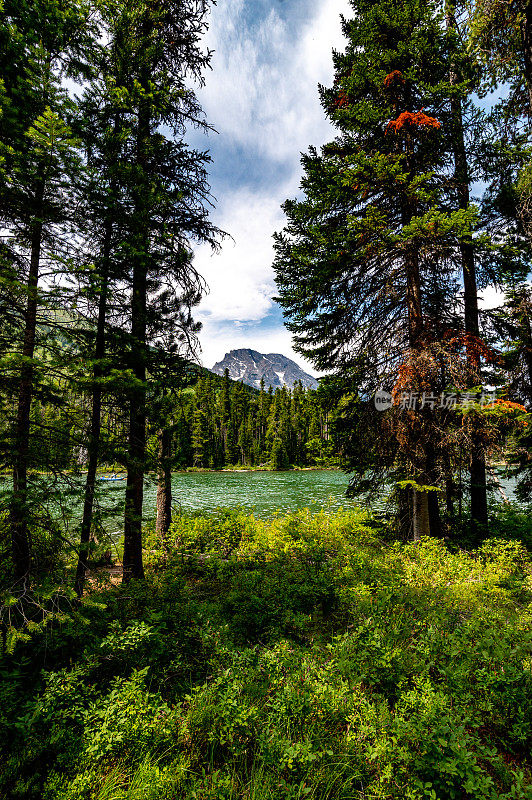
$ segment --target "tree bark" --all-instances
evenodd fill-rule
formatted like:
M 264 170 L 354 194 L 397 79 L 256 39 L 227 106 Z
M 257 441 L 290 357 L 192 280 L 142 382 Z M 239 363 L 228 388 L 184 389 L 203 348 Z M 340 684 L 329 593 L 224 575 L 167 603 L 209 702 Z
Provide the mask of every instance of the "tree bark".
M 158 476 L 157 500 L 156 532 L 166 547 L 166 541 L 171 519 L 172 496 L 170 459 L 171 455 L 171 433 L 168 428 L 164 428 L 159 433 L 159 453 Z
M 449 521 L 454 516 L 454 497 L 456 493 L 456 489 L 453 476 L 450 457 L 448 453 L 444 453 L 443 460 L 443 467 L 445 478 L 445 498 L 446 514 Z
M 421 340 L 423 329 L 423 321 L 421 295 L 421 283 L 419 265 L 419 259 L 417 250 L 410 248 L 406 254 L 405 263 L 407 283 L 407 298 L 409 341 L 410 347 L 414 350 L 420 347 Z
M 424 536 L 428 536 L 430 531 L 429 518 L 428 492 L 414 489 L 413 492 L 413 537 L 414 541 L 418 541 Z
M 430 535 L 437 538 L 441 537 L 441 523 L 438 492 L 433 491 L 429 492 L 427 501 Z M 426 455 L 427 477 L 428 484 L 435 486 L 437 482 L 436 467 L 436 459 L 433 445 L 430 441 L 426 448 Z
M 140 101 L 137 126 L 136 161 L 142 179 L 137 182 L 134 192 L 134 248 L 131 307 L 131 354 L 135 383 L 130 394 L 130 419 L 124 533 L 123 578 L 126 583 L 131 579 L 142 579 L 144 575 L 142 555 L 142 525 L 143 491 L 146 449 L 146 344 L 147 322 L 147 283 L 149 252 L 149 193 L 145 184 L 149 174 L 148 151 L 151 126 L 149 99 L 150 75 L 145 70 L 141 82 L 146 89 L 146 96 Z M 147 18 L 143 26 L 147 37 L 151 24 Z
M 532 119 L 532 2 L 524 2 L 522 5 L 521 28 L 521 37 L 523 57 L 523 61 L 529 104 L 529 115 Z
M 30 416 L 33 391 L 34 368 L 33 361 L 35 347 L 38 300 L 38 287 L 43 227 L 42 217 L 45 183 L 42 179 L 35 190 L 35 214 L 31 228 L 30 262 L 27 285 L 27 300 L 20 377 L 14 442 L 13 493 L 10 520 L 13 566 L 15 580 L 25 586 L 29 585 L 31 565 L 31 551 L 28 526 L 28 464 L 30 429 Z
M 104 236 L 101 283 L 98 308 L 98 315 L 94 358 L 95 356 L 94 377 L 95 381 L 92 392 L 92 404 L 88 451 L 88 463 L 85 487 L 83 514 L 80 537 L 80 545 L 75 582 L 75 590 L 79 597 L 83 595 L 92 523 L 97 469 L 100 445 L 102 392 L 99 380 L 102 375 L 101 362 L 105 354 L 105 331 L 109 277 L 109 267 L 112 233 L 112 223 L 109 219 L 106 224 Z
M 125 510 L 123 577 L 126 583 L 132 578 L 139 579 L 144 577 L 142 554 L 142 519 L 146 440 L 146 372 L 145 355 L 147 282 L 143 258 L 140 265 L 134 266 L 132 302 L 132 352 L 136 385 L 131 391 L 130 402 L 130 415 L 127 480 Z
M 423 321 L 421 291 L 421 281 L 419 265 L 419 254 L 416 248 L 409 247 L 405 256 L 405 267 L 407 287 L 407 298 L 408 326 L 409 344 L 412 351 L 418 350 L 422 347 Z M 423 536 L 428 536 L 430 532 L 428 501 L 428 493 L 413 489 L 413 536 L 416 541 Z M 412 209 L 406 208 L 403 214 L 403 220 L 406 225 L 411 221 L 413 214 Z M 416 479 L 423 482 L 426 470 L 426 463 L 423 468 L 419 468 Z
M 397 488 L 398 526 L 401 538 L 405 541 L 409 539 L 412 532 L 412 520 L 413 516 L 412 511 L 412 492 L 407 488 L 398 489 Z
M 473 530 L 478 533 L 480 529 L 487 530 L 488 520 L 485 452 L 479 437 L 478 426 L 473 425 L 469 470 L 470 477 L 471 521 Z M 456 94 L 451 99 L 451 114 L 453 122 L 453 153 L 455 166 L 454 175 L 457 192 L 458 206 L 460 210 L 467 210 L 470 202 L 470 181 L 463 125 L 462 102 Z M 464 325 L 466 334 L 479 338 L 479 317 L 475 257 L 472 235 L 460 244 L 464 289 Z M 466 345 L 466 352 L 471 380 L 475 386 L 480 379 L 480 362 L 477 354 L 470 346 Z M 446 24 L 448 32 L 454 32 L 456 28 L 453 5 L 449 2 L 446 7 Z M 457 85 L 460 81 L 453 64 L 451 65 L 449 78 L 451 86 Z

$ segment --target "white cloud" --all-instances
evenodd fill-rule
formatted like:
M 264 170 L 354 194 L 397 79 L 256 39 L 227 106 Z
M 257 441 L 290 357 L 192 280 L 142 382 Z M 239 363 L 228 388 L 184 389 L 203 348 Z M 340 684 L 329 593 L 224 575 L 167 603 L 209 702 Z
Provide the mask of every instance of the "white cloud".
M 213 193 L 220 198 L 214 219 L 216 224 L 231 235 L 234 241 L 227 240 L 219 254 L 213 256 L 204 246 L 197 249 L 196 265 L 209 284 L 210 292 L 201 305 L 197 316 L 204 324 L 202 339 L 204 364 L 210 366 L 230 349 L 237 347 L 252 347 L 263 352 L 282 352 L 296 360 L 309 372 L 310 366 L 292 351 L 290 334 L 281 326 L 269 332 L 245 323 L 262 321 L 272 309 L 275 287 L 272 267 L 273 255 L 272 233 L 283 228 L 284 217 L 279 205 L 297 192 L 300 176 L 300 153 L 311 144 L 319 145 L 331 137 L 331 128 L 319 103 L 317 83 L 329 84 L 332 79 L 332 49 L 342 47 L 340 13 L 349 14 L 348 0 L 328 0 L 311 9 L 312 16 L 304 23 L 293 21 L 294 29 L 272 8 L 264 20 L 250 26 L 244 21 L 244 0 L 220 0 L 213 10 L 207 43 L 215 52 L 205 88 L 199 94 L 210 124 L 219 130 L 221 147 L 240 147 L 247 158 L 259 156 L 282 166 L 280 180 L 264 189 L 264 183 L 255 191 L 237 188 L 223 195 L 213 184 Z
M 272 308 L 271 297 L 275 290 L 271 265 L 273 260 L 273 231 L 282 227 L 284 218 L 277 193 L 270 195 L 253 193 L 247 190 L 236 190 L 222 200 L 220 211 L 216 216 L 216 221 L 220 228 L 228 232 L 232 238 L 225 241 L 220 254 L 211 254 L 210 248 L 202 246 L 196 252 L 196 267 L 205 278 L 211 290 L 201 303 L 198 316 L 202 319 L 241 321 L 262 320 Z
M 493 286 L 490 286 L 483 289 L 479 292 L 479 307 L 484 310 L 492 310 L 501 306 L 504 301 L 505 296 L 504 292 Z
M 220 0 L 213 11 L 207 43 L 215 52 L 205 88 L 200 96 L 209 120 L 221 134 L 244 146 L 257 148 L 262 154 L 279 161 L 297 159 L 299 152 L 311 143 L 320 144 L 331 132 L 319 103 L 317 83 L 329 83 L 332 76 L 331 48 L 341 46 L 340 13 L 349 13 L 348 0 L 329 0 L 308 11 L 314 14 L 304 25 L 297 19 L 294 31 L 273 7 L 266 18 L 257 26 L 250 28 L 244 22 L 242 0 Z

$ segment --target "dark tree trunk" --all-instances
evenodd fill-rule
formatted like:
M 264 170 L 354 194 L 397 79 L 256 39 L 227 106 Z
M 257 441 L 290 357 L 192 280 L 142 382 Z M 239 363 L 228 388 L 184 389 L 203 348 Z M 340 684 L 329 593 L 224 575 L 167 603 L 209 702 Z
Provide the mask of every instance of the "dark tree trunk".
M 449 519 L 453 518 L 454 512 L 454 483 L 451 476 L 447 475 L 445 482 L 446 513 Z
M 88 448 L 88 464 L 84 498 L 83 516 L 80 537 L 80 545 L 75 582 L 75 589 L 79 597 L 83 595 L 92 523 L 97 468 L 99 456 L 100 443 L 102 392 L 99 380 L 102 375 L 102 369 L 101 362 L 105 354 L 105 330 L 107 306 L 109 275 L 109 266 L 112 232 L 112 224 L 109 220 L 106 225 L 103 247 L 101 283 L 98 308 L 98 315 L 94 358 L 95 356 L 94 377 L 95 381 L 92 393 L 92 406 Z
M 532 2 L 525 2 L 522 4 L 521 27 L 521 34 L 523 57 L 523 61 L 529 104 L 529 115 L 532 119 Z
M 429 519 L 430 535 L 434 537 L 441 537 L 441 523 L 438 492 L 432 491 L 428 493 L 428 515 Z M 428 483 L 435 486 L 437 484 L 436 463 L 436 459 L 433 445 L 429 442 L 426 451 L 427 477 Z
M 134 200 L 135 211 L 134 215 L 136 228 L 134 232 L 135 252 L 133 259 L 133 270 L 131 308 L 131 351 L 132 365 L 136 383 L 130 394 L 130 415 L 127 486 L 126 491 L 124 537 L 123 576 L 125 582 L 144 577 L 142 554 L 142 525 L 143 491 L 146 449 L 146 344 L 147 322 L 147 283 L 149 252 L 149 192 L 145 184 L 149 173 L 148 154 L 150 131 L 150 117 L 149 100 L 143 99 L 140 103 L 137 128 L 136 161 L 142 178 L 135 187 Z M 150 74 L 145 74 L 142 82 L 148 94 Z M 148 19 L 144 26 L 147 32 L 151 24 Z
M 412 533 L 412 491 L 408 488 L 397 488 L 397 495 L 398 517 L 398 526 L 401 538 L 405 541 L 409 539 Z
M 407 286 L 407 302 L 409 345 L 412 350 L 417 350 L 422 346 L 423 322 L 421 291 L 421 282 L 419 266 L 419 255 L 417 249 L 410 247 L 405 255 L 405 266 Z M 428 493 L 413 488 L 413 537 L 415 541 L 430 534 Z M 407 209 L 403 216 L 403 221 L 407 224 L 411 219 L 413 214 L 411 209 Z M 420 467 L 417 481 L 424 482 L 423 476 L 426 470 Z
M 419 348 L 423 331 L 423 321 L 421 295 L 421 283 L 419 267 L 419 259 L 417 250 L 410 248 L 406 255 L 405 262 L 407 285 L 407 302 L 408 318 L 409 340 L 410 347 L 414 350 Z
M 443 459 L 443 467 L 445 478 L 445 497 L 446 513 L 449 520 L 454 516 L 454 497 L 456 493 L 456 489 L 453 477 L 450 458 L 448 453 L 445 453 Z
M 22 351 L 23 362 L 21 366 L 14 442 L 13 487 L 10 521 L 14 576 L 16 581 L 27 585 L 30 577 L 31 561 L 31 552 L 28 525 L 28 462 L 30 431 L 30 416 L 33 391 L 34 368 L 33 361 L 35 347 L 38 300 L 38 285 L 43 228 L 42 213 L 44 194 L 44 181 L 41 181 L 36 189 L 35 198 L 35 215 L 31 232 L 30 261 L 27 285 L 27 300 L 23 346 Z
M 428 536 L 430 531 L 428 498 L 429 493 L 425 491 L 419 491 L 415 489 L 413 491 L 413 537 L 414 541 L 418 541 L 424 536 Z
M 486 464 L 483 444 L 476 438 L 478 434 L 473 426 L 473 441 L 471 449 L 471 457 L 469 470 L 470 476 L 471 518 L 473 532 L 477 534 L 487 532 L 488 520 L 487 494 L 486 477 Z
M 133 277 L 132 316 L 132 352 L 136 385 L 130 395 L 130 416 L 127 483 L 126 493 L 123 567 L 123 575 L 126 582 L 133 578 L 139 579 L 144 577 L 142 554 L 142 519 L 146 440 L 146 376 L 145 353 L 146 319 L 146 302 L 147 296 L 145 267 L 143 258 L 140 265 L 135 265 Z
M 163 428 L 159 434 L 159 456 L 158 473 L 157 504 L 156 533 L 166 545 L 166 539 L 171 521 L 172 494 L 171 481 L 171 431 L 167 428 Z
M 480 433 L 473 424 L 469 472 L 470 473 L 471 513 L 472 526 L 475 533 L 480 528 L 487 530 L 488 521 L 485 453 L 480 438 Z M 457 191 L 458 205 L 461 210 L 466 210 L 470 202 L 470 183 L 463 125 L 462 105 L 459 96 L 453 96 L 451 100 L 451 111 L 453 123 L 453 151 L 455 166 L 454 175 Z M 465 333 L 479 338 L 479 314 L 475 259 L 472 237 L 461 243 L 461 255 L 464 289 L 464 317 Z M 468 363 L 471 380 L 474 385 L 480 380 L 480 362 L 473 348 L 466 346 Z M 446 20 L 447 28 L 450 32 L 456 29 L 453 5 L 449 4 L 446 11 Z M 450 68 L 450 84 L 455 85 L 460 82 L 454 66 Z

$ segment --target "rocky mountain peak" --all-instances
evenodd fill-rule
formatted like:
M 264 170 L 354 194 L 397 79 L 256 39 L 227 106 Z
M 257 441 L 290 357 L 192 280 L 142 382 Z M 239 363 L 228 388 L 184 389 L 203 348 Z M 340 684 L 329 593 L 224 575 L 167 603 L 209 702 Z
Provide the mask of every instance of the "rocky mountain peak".
M 226 354 L 224 358 L 213 366 L 211 371 L 216 374 L 222 376 L 227 367 L 230 379 L 242 381 L 255 388 L 260 388 L 261 379 L 264 380 L 265 388 L 279 388 L 284 385 L 291 389 L 299 380 L 305 388 L 316 388 L 318 384 L 316 379 L 302 370 L 294 361 L 281 354 L 274 353 L 262 354 L 250 348 L 234 349 Z

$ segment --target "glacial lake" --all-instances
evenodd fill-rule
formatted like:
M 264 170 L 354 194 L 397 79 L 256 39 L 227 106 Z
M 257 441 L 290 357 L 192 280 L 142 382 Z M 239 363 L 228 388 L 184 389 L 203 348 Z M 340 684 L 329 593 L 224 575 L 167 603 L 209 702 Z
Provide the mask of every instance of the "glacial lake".
M 347 499 L 345 495 L 349 479 L 341 470 L 298 470 L 283 472 L 252 471 L 224 472 L 203 472 L 173 473 L 172 478 L 173 507 L 190 511 L 204 510 L 211 511 L 220 507 L 241 507 L 258 516 L 268 518 L 278 513 L 283 514 L 300 509 L 307 508 L 316 511 L 323 509 L 330 510 L 357 505 L 353 500 Z M 106 505 L 111 506 L 124 501 L 125 481 L 103 483 Z M 148 479 L 145 484 L 144 503 L 144 518 L 154 518 L 156 506 L 156 485 L 154 480 Z
M 270 518 L 276 514 L 283 514 L 305 508 L 315 511 L 324 510 L 333 511 L 341 507 L 346 508 L 360 505 L 360 501 L 349 499 L 345 496 L 349 478 L 342 470 L 298 470 L 282 472 L 255 471 L 174 473 L 172 477 L 173 504 L 175 509 L 211 511 L 220 507 L 240 507 L 260 517 Z M 99 506 L 102 511 L 102 522 L 108 533 L 119 533 L 122 525 L 125 488 L 125 480 L 98 481 Z M 72 530 L 78 527 L 82 511 L 81 494 L 83 490 L 83 475 L 73 478 L 62 478 L 56 486 L 59 490 L 58 516 L 62 517 L 65 528 Z M 144 506 L 144 519 L 154 519 L 156 506 L 156 481 L 149 477 L 145 483 Z M 512 501 L 514 481 L 500 475 L 499 479 L 505 493 Z M 371 504 L 376 509 L 383 509 L 386 503 L 384 498 Z M 40 477 L 43 489 L 49 488 L 50 478 Z M 0 484 L 0 494 L 9 487 L 10 481 L 6 480 Z M 497 501 L 501 500 L 500 494 L 495 490 L 492 496 Z

